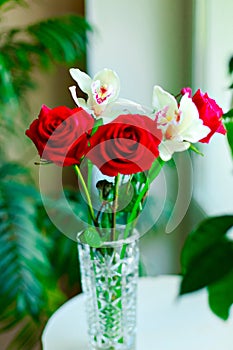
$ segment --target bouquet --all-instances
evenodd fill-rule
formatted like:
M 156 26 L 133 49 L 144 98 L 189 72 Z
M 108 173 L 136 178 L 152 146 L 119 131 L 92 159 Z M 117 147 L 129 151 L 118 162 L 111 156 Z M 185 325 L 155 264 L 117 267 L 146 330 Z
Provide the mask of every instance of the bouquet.
M 152 106 L 144 107 L 135 102 L 120 98 L 120 81 L 118 76 L 113 70 L 104 69 L 96 74 L 93 79 L 87 74 L 76 68 L 72 68 L 69 73 L 88 98 L 84 99 L 77 97 L 76 85 L 70 87 L 71 94 L 77 107 L 71 109 L 65 106 L 59 106 L 51 109 L 43 105 L 37 119 L 32 122 L 26 134 L 34 143 L 41 159 L 41 164 L 52 162 L 61 167 L 73 167 L 78 179 L 80 189 L 87 205 L 85 228 L 78 235 L 78 239 L 81 243 L 80 256 L 83 261 L 81 265 L 82 276 L 86 276 L 82 286 L 88 294 L 89 305 L 94 305 L 89 314 L 91 344 L 94 349 L 133 349 L 135 330 L 135 303 L 136 293 L 133 287 L 136 283 L 137 269 L 137 262 L 133 265 L 131 259 L 139 254 L 134 242 L 140 235 L 135 229 L 139 217 L 143 210 L 151 183 L 155 180 L 164 164 L 172 158 L 174 153 L 189 150 L 199 153 L 196 143 L 208 143 L 215 133 L 226 134 L 222 121 L 223 111 L 213 99 L 199 89 L 193 94 L 191 88 L 183 88 L 178 95 L 174 96 L 155 84 L 152 94 Z M 93 198 L 94 186 L 98 193 L 98 202 Z M 122 316 L 125 307 L 127 316 Z M 91 287 L 94 279 L 96 284 Z
M 71 94 L 77 106 L 74 110 L 62 105 L 51 109 L 43 105 L 37 119 L 32 122 L 26 134 L 34 143 L 41 158 L 41 164 L 52 162 L 61 167 L 72 166 L 78 177 L 87 203 L 89 220 L 87 230 L 90 234 L 86 234 L 87 243 L 101 246 L 101 242 L 107 239 L 115 240 L 117 222 L 126 226 L 125 238 L 130 234 L 142 209 L 151 182 L 155 179 L 164 163 L 170 160 L 175 152 L 180 152 L 190 149 L 197 152 L 196 143 L 208 143 L 215 132 L 225 134 L 225 130 L 221 120 L 223 112 L 214 100 L 198 89 L 193 96 L 190 88 L 183 88 L 179 95 L 175 97 L 158 86 L 154 86 L 153 91 L 151 108 L 146 108 L 134 102 L 125 99 L 119 98 L 120 82 L 116 73 L 108 68 L 97 73 L 93 79 L 85 73 L 73 67 L 69 72 L 82 91 L 87 94 L 87 101 L 76 96 L 76 86 L 70 87 Z M 96 183 L 99 193 L 100 207 L 94 210 L 91 198 L 90 178 L 93 166 L 97 167 L 106 178 Z M 112 230 L 110 237 L 101 237 L 101 228 Z M 88 174 L 85 180 L 81 168 Z

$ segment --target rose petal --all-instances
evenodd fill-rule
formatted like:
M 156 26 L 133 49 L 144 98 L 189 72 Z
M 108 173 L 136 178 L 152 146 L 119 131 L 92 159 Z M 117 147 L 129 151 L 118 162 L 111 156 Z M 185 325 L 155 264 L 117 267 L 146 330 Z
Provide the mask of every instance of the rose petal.
M 225 135 L 227 131 L 226 130 L 223 124 L 222 125 L 222 121 L 221 123 L 216 131 L 217 132 L 222 134 Z

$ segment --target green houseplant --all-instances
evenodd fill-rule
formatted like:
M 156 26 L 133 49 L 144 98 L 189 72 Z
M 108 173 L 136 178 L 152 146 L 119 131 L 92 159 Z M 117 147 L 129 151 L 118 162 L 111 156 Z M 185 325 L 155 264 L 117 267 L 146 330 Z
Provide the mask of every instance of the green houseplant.
M 87 40 L 87 32 L 91 28 L 82 17 L 71 14 L 56 18 L 52 18 L 27 26 L 14 28 L 1 32 L 0 51 L 0 121 L 1 131 L 0 140 L 1 144 L 0 155 L 0 283 L 0 328 L 2 333 L 17 325 L 19 331 L 7 348 L 12 349 L 31 349 L 37 343 L 44 325 L 50 314 L 73 292 L 73 288 L 77 288 L 77 270 L 67 276 L 64 267 L 64 263 L 69 264 L 76 262 L 76 247 L 74 243 L 60 234 L 48 219 L 43 208 L 40 195 L 33 181 L 30 171 L 21 163 L 12 162 L 8 155 L 9 139 L 11 144 L 17 144 L 23 141 L 21 135 L 29 113 L 29 107 L 27 103 L 26 92 L 35 87 L 30 74 L 35 66 L 46 70 L 55 65 L 76 64 L 84 59 Z M 1 17 L 14 6 L 28 5 L 26 1 L 15 0 L 0 0 Z M 72 203 L 77 203 L 77 198 L 72 198 L 73 194 L 67 193 Z M 55 247 L 52 243 L 55 239 L 57 243 Z M 57 248 L 59 252 L 59 260 L 57 256 Z
M 203 288 L 207 288 L 209 306 L 214 314 L 224 320 L 228 319 L 230 315 L 230 310 L 233 303 L 232 289 L 233 283 L 233 247 L 232 236 L 228 234 L 233 226 L 233 215 L 223 215 L 214 217 L 208 217 L 204 220 L 190 233 L 185 242 L 181 255 L 182 277 L 180 292 L 181 295 L 193 292 Z M 223 115 L 223 119 L 227 132 L 227 138 L 230 151 L 233 157 L 233 109 L 231 109 Z M 232 74 L 233 70 L 233 56 L 229 62 L 229 73 Z

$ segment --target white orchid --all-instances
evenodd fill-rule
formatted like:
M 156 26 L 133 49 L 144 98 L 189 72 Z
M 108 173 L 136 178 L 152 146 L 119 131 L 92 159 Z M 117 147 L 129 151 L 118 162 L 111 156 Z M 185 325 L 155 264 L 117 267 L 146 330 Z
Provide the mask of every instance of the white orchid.
M 118 97 L 120 89 L 120 81 L 118 75 L 112 70 L 108 69 L 104 69 L 100 71 L 95 75 L 93 79 L 87 74 L 76 68 L 71 68 L 70 73 L 73 79 L 75 80 L 82 91 L 87 94 L 88 97 L 86 102 L 83 98 L 78 98 L 76 91 L 76 86 L 72 86 L 69 88 L 72 96 L 75 102 L 78 106 L 82 107 L 90 112 L 94 112 L 94 115 L 97 117 L 101 115 L 109 104 L 113 103 Z
M 166 161 L 170 160 L 174 152 L 180 152 L 188 149 L 191 143 L 196 143 L 207 135 L 211 131 L 208 127 L 203 125 L 203 121 L 199 118 L 199 114 L 197 109 L 191 98 L 186 94 L 181 98 L 179 106 L 174 96 L 173 96 L 158 86 L 154 86 L 152 103 L 156 116 L 156 121 L 163 134 L 163 140 L 159 146 L 160 156 L 162 159 Z

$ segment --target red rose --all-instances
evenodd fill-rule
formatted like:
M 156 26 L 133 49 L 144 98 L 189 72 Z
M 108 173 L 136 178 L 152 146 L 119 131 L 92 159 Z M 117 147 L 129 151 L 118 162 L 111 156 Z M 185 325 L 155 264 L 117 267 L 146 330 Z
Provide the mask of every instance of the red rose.
M 111 122 L 107 124 L 100 126 L 95 134 L 90 139 L 91 151 L 87 153 L 87 157 L 101 170 L 103 174 L 110 176 L 116 176 L 118 173 L 127 175 L 143 171 L 148 170 L 155 158 L 159 156 L 158 146 L 162 137 L 161 131 L 157 129 L 156 123 L 148 117 L 143 115 L 121 115 Z
M 88 137 L 87 133 L 92 129 L 95 120 L 86 112 L 81 108 L 70 109 L 64 106 L 61 106 L 51 109 L 44 105 L 41 110 L 37 119 L 32 122 L 28 130 L 26 130 L 26 134 L 34 143 L 40 156 L 45 159 L 51 161 L 60 166 L 67 166 L 75 164 L 80 164 L 80 160 L 86 152 L 88 144 Z
M 226 132 L 221 120 L 223 113 L 223 111 L 214 100 L 209 97 L 207 93 L 203 94 L 199 88 L 197 91 L 192 98 L 192 99 L 198 110 L 200 119 L 201 119 L 203 120 L 203 124 L 209 127 L 211 131 L 210 132 L 207 136 L 199 141 L 200 142 L 204 143 L 208 143 L 210 139 L 216 131 L 217 132 L 223 134 L 227 133 Z

